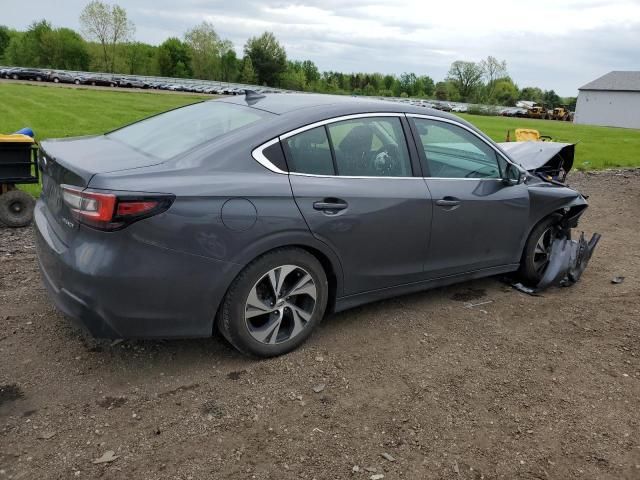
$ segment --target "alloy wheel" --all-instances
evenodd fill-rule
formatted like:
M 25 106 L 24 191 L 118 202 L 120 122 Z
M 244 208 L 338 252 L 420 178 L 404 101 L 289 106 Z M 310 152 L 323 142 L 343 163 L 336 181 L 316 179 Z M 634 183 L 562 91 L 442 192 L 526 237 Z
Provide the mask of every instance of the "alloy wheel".
M 553 239 L 553 228 L 549 227 L 542 233 L 537 242 L 534 250 L 533 263 L 535 270 L 538 275 L 542 275 L 548 265 L 551 251 L 551 247 Z
M 245 306 L 245 321 L 249 333 L 256 341 L 266 344 L 276 344 L 288 341 L 300 334 L 306 327 L 313 314 L 318 296 L 318 291 L 313 277 L 304 268 L 294 265 L 282 265 L 271 270 L 261 277 L 250 290 Z

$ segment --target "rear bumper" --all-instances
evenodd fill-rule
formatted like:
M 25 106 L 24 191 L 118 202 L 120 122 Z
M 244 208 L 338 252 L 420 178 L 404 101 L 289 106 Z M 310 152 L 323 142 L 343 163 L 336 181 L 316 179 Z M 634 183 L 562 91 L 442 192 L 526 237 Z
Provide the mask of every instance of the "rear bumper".
M 183 253 L 142 242 L 126 231 L 111 233 L 99 232 L 81 227 L 68 245 L 63 243 L 49 224 L 47 206 L 39 200 L 35 208 L 36 245 L 38 261 L 44 283 L 56 307 L 97 338 L 152 338 L 203 337 L 211 335 L 216 311 L 229 283 L 239 269 L 235 264 Z

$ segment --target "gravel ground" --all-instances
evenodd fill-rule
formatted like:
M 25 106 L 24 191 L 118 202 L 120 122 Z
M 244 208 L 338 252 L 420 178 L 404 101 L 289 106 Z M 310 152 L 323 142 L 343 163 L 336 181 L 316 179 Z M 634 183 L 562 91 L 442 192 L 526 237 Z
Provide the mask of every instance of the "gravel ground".
M 640 479 L 640 171 L 571 174 L 569 182 L 590 196 L 591 205 L 580 227 L 604 236 L 581 283 L 570 288 L 550 290 L 538 298 L 521 294 L 494 277 L 364 306 L 328 318 L 304 347 L 284 357 L 261 361 L 243 358 L 219 338 L 187 341 L 100 343 L 86 338 L 54 309 L 40 284 L 31 229 L 0 230 L 0 478 L 45 479 L 92 478 L 119 479 L 515 479 Z M 622 284 L 612 284 L 613 276 L 625 276 Z

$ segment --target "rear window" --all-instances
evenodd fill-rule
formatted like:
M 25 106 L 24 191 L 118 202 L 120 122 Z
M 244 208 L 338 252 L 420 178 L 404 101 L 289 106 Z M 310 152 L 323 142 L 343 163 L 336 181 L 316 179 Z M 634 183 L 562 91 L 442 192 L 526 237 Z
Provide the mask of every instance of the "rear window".
M 236 105 L 219 102 L 204 102 L 174 110 L 146 119 L 110 133 L 105 136 L 119 141 L 137 150 L 164 160 L 168 159 L 185 152 L 199 145 L 262 119 L 274 116 L 274 114 L 240 105 Z

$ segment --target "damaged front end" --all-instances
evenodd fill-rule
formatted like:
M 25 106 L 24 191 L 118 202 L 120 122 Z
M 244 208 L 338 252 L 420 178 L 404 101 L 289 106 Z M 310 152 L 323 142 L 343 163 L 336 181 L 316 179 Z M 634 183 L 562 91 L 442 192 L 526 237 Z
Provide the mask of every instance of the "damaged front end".
M 548 181 L 553 181 L 564 183 L 567 175 L 573 166 L 575 154 L 575 144 L 552 142 L 541 142 L 527 141 L 525 142 L 507 142 L 498 144 L 511 158 L 525 169 L 531 174 Z
M 533 286 L 527 286 L 521 283 L 513 284 L 514 288 L 526 293 L 534 295 L 543 290 L 552 286 L 571 286 L 579 280 L 587 265 L 601 237 L 600 233 L 594 233 L 588 242 L 582 232 L 577 240 L 571 240 L 571 229 L 577 227 L 579 219 L 588 206 L 585 196 L 565 185 L 566 178 L 574 163 L 575 144 L 552 142 L 530 142 L 499 143 L 500 147 L 517 163 L 529 172 L 527 183 L 529 187 L 532 211 L 532 225 L 548 215 L 555 214 L 560 218 L 553 233 L 546 269 L 537 284 Z
M 521 283 L 513 284 L 513 287 L 525 293 L 534 295 L 547 288 L 553 286 L 559 286 L 566 287 L 575 284 L 580 278 L 586 268 L 591 257 L 601 237 L 599 233 L 594 233 L 588 242 L 585 238 L 584 233 L 582 231 L 578 240 L 572 240 L 563 233 L 554 237 L 551 247 L 551 251 L 548 264 L 542 278 L 535 287 L 528 287 Z

